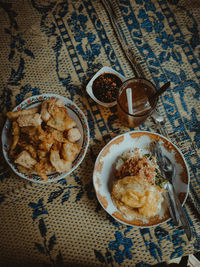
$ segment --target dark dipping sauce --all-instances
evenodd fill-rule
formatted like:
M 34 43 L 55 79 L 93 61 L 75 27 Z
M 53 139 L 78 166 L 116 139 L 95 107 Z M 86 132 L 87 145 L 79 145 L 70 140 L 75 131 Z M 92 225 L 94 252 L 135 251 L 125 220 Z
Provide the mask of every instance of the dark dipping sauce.
M 93 93 L 96 98 L 102 102 L 109 103 L 115 101 L 117 97 L 119 88 L 122 84 L 122 82 L 120 78 L 114 74 L 108 73 L 104 73 L 102 74 L 94 80 L 92 87 Z

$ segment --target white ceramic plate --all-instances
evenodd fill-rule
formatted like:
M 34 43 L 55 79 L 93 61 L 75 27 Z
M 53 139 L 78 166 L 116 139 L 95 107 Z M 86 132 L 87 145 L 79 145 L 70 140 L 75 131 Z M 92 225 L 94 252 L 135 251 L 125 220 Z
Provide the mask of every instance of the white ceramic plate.
M 125 224 L 134 226 L 145 227 L 154 226 L 169 220 L 169 212 L 162 218 L 156 219 L 149 223 L 145 223 L 141 220 L 133 223 L 127 220 L 120 212 L 116 207 L 112 201 L 111 194 L 112 184 L 114 180 L 114 166 L 118 157 L 124 152 L 128 150 L 138 148 L 144 150 L 148 149 L 149 145 L 152 141 L 159 141 L 162 147 L 163 152 L 175 165 L 176 170 L 175 187 L 180 199 L 181 199 L 182 205 L 184 204 L 188 194 L 189 186 L 189 173 L 187 165 L 185 160 L 180 150 L 166 138 L 161 135 L 145 131 L 133 131 L 120 135 L 111 140 L 100 152 L 96 160 L 94 168 L 93 177 L 93 182 L 95 190 L 98 200 L 104 209 L 114 218 L 118 221 Z
M 105 66 L 106 67 L 102 67 L 92 78 L 89 82 L 86 87 L 86 90 L 90 97 L 97 103 L 105 107 L 111 107 L 117 104 L 117 101 L 116 101 L 109 103 L 102 102 L 97 99 L 94 95 L 93 92 L 92 87 L 94 80 L 102 74 L 105 73 L 109 73 L 114 74 L 120 78 L 122 82 L 126 80 L 125 76 L 121 75 L 120 73 L 109 67 Z
M 89 143 L 89 129 L 88 124 L 86 118 L 84 114 L 77 105 L 67 98 L 54 94 L 43 94 L 41 95 L 33 96 L 25 100 L 20 104 L 13 109 L 13 111 L 31 108 L 38 105 L 44 101 L 57 98 L 62 100 L 64 104 L 68 111 L 69 116 L 77 123 L 77 127 L 81 134 L 81 139 L 76 143 L 82 147 L 77 157 L 73 163 L 72 168 L 69 172 L 65 172 L 60 174 L 56 172 L 52 173 L 48 176 L 48 181 L 44 182 L 39 176 L 35 174 L 29 175 L 24 174 L 19 172 L 16 167 L 11 161 L 8 154 L 11 143 L 11 121 L 7 119 L 2 132 L 2 146 L 3 152 L 5 159 L 15 173 L 21 177 L 33 182 L 44 183 L 50 182 L 57 181 L 63 178 L 73 172 L 81 163 L 85 156 Z

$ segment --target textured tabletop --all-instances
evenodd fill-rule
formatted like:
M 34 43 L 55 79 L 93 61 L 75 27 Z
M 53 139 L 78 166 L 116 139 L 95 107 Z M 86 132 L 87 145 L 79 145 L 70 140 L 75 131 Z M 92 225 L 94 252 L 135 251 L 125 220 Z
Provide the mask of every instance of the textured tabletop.
M 134 72 L 121 47 L 101 0 L 90 1 L 78 0 L 65 1 L 19 0 L 1 0 L 0 5 L 0 89 L 1 130 L 5 122 L 5 114 L 28 97 L 45 93 L 54 93 L 71 99 L 84 113 L 88 121 L 90 132 L 90 143 L 85 157 L 81 164 L 73 173 L 59 181 L 46 184 L 33 183 L 14 174 L 8 166 L 1 151 L 0 185 L 0 266 L 148 266 L 200 251 L 200 227 L 199 216 L 191 202 L 187 200 L 184 209 L 194 232 L 194 238 L 189 243 L 183 229 L 174 225 L 172 220 L 159 226 L 148 228 L 137 228 L 119 223 L 106 213 L 97 200 L 93 186 L 92 177 L 95 160 L 102 148 L 115 136 L 133 130 L 141 130 L 158 132 L 158 128 L 149 120 L 134 129 L 123 127 L 118 120 L 116 107 L 105 108 L 95 103 L 87 94 L 85 87 L 90 78 L 103 66 L 109 66 L 128 78 L 134 77 Z M 199 84 L 200 72 L 200 4 L 198 0 L 180 0 L 175 5 L 173 1 L 161 0 L 129 0 L 125 1 L 113 0 L 113 8 L 117 14 L 124 37 L 133 50 L 146 78 L 150 79 L 159 89 L 166 81 L 171 81 L 171 88 L 160 97 L 157 108 L 166 121 L 163 127 L 166 131 L 170 140 L 182 151 L 189 168 L 191 182 L 190 191 L 196 203 L 200 204 L 200 88 Z

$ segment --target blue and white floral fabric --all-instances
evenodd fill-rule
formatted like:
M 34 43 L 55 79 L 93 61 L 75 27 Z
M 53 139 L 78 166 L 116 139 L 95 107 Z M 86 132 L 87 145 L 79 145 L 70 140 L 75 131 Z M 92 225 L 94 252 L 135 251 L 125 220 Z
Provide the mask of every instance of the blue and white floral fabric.
M 45 185 L 31 183 L 15 175 L 6 163 L 1 152 L 0 181 L 0 266 L 137 266 L 148 266 L 184 255 L 200 251 L 200 225 L 199 218 L 190 203 L 186 202 L 184 209 L 194 230 L 194 239 L 188 243 L 182 227 L 175 227 L 172 220 L 156 227 L 142 229 L 120 224 L 107 214 L 100 206 L 95 195 L 92 182 L 92 174 L 95 160 L 102 147 L 112 138 L 119 134 L 131 130 L 120 125 L 116 113 L 116 106 L 106 110 L 94 103 L 86 93 L 85 86 L 94 73 L 103 66 L 110 66 L 128 78 L 133 77 L 134 73 L 122 50 L 101 0 L 88 1 L 80 0 L 27 0 L 0 0 L 0 88 L 1 129 L 5 122 L 5 113 L 30 96 L 46 93 L 53 93 L 68 97 L 77 104 L 86 115 L 90 129 L 90 145 L 85 158 L 80 167 L 63 180 Z M 164 126 L 170 138 L 182 151 L 189 167 L 191 181 L 190 190 L 196 200 L 200 205 L 200 92 L 200 2 L 183 0 L 176 1 L 158 0 L 112 0 L 125 38 L 132 48 L 145 74 L 158 88 L 167 81 L 171 81 L 171 88 L 159 100 L 158 109 L 166 121 Z M 155 127 L 147 122 L 136 129 L 156 131 Z

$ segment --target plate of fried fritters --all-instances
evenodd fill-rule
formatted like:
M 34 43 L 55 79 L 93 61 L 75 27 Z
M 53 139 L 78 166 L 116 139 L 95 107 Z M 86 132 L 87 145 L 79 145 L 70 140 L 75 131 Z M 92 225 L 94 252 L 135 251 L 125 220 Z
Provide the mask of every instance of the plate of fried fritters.
M 165 187 L 167 181 L 162 174 L 155 157 L 151 152 L 150 146 L 154 142 L 159 142 L 161 146 L 164 155 L 168 157 L 174 164 L 176 171 L 176 175 L 173 182 L 177 193 L 182 205 L 185 203 L 188 194 L 190 177 L 187 165 L 183 155 L 179 149 L 166 138 L 162 135 L 145 131 L 131 131 L 115 137 L 107 144 L 101 150 L 96 160 L 93 173 L 93 182 L 97 198 L 104 210 L 115 219 L 123 224 L 140 227 L 151 227 L 168 221 L 170 218 L 167 194 Z
M 89 129 L 87 120 L 84 114 L 76 104 L 68 98 L 54 94 L 43 94 L 30 97 L 17 106 L 11 111 L 7 112 L 7 118 L 2 133 L 2 146 L 5 159 L 15 173 L 21 177 L 33 182 L 44 183 L 58 181 L 71 173 L 80 165 L 84 158 L 89 144 Z

